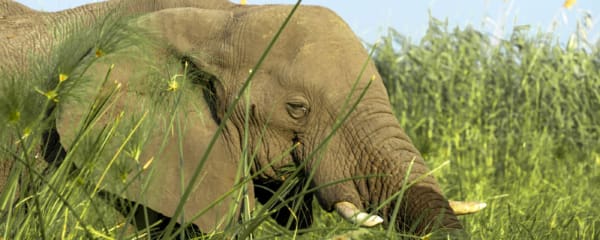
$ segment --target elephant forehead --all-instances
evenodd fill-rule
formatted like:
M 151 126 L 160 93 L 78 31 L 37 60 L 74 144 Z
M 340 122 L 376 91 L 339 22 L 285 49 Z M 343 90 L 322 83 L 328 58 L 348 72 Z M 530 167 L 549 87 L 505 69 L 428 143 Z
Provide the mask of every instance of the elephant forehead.
M 309 82 L 317 87 L 328 84 L 332 81 L 340 82 L 349 89 L 360 72 L 363 63 L 368 59 L 368 54 L 359 40 L 343 20 L 330 10 L 322 7 L 310 6 L 300 6 L 269 53 L 267 64 L 263 65 L 263 69 L 274 72 L 290 81 L 302 80 L 303 84 Z M 241 66 L 244 71 L 253 66 L 263 53 L 292 8 L 291 6 L 264 6 L 236 15 L 234 22 L 238 25 L 232 28 L 239 30 L 230 35 L 231 43 L 235 50 L 227 54 L 237 66 Z M 374 73 L 368 73 L 369 77 Z
M 332 11 L 326 8 L 318 6 L 300 6 L 295 12 L 286 27 L 285 33 L 289 35 L 293 35 L 297 38 L 311 38 L 311 36 L 320 35 L 326 38 L 325 34 L 332 35 L 336 35 L 336 32 L 347 34 L 349 32 L 351 33 L 350 29 L 342 19 Z M 239 9 L 234 14 L 234 22 L 249 32 L 255 32 L 261 34 L 266 34 L 272 36 L 282 25 L 287 16 L 291 13 L 293 7 L 288 5 L 269 5 L 265 6 L 257 6 L 247 9 Z
M 310 44 L 303 46 L 293 60 L 290 66 L 292 68 L 291 72 L 295 79 L 300 78 L 304 81 L 309 82 L 317 88 L 330 88 L 334 84 L 339 91 L 350 90 L 356 81 L 360 77 L 357 87 L 360 88 L 366 86 L 369 80 L 374 77 L 379 78 L 374 66 L 372 64 L 368 64 L 366 69 L 361 73 L 363 66 L 370 58 L 360 43 L 344 41 L 345 42 L 327 42 L 315 44 Z
M 274 46 L 270 54 L 278 58 L 292 60 L 303 46 L 321 42 L 344 41 L 358 41 L 354 34 L 343 20 L 330 10 L 322 7 L 312 6 L 301 6 L 295 13 L 281 34 Z M 228 36 L 230 39 L 230 45 L 235 47 L 239 50 L 232 57 L 246 56 L 248 61 L 256 61 L 271 41 L 292 9 L 290 6 L 277 5 L 273 6 L 263 6 L 247 9 L 242 12 L 237 13 L 233 19 L 232 23 L 225 32 L 234 33 Z

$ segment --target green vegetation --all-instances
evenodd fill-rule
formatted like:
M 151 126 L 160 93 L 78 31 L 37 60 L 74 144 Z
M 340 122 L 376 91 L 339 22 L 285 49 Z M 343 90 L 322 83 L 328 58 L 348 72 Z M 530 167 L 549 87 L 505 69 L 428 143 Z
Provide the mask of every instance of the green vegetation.
M 427 35 L 416 45 L 392 30 L 377 48 L 373 57 L 381 73 L 400 122 L 422 153 L 431 168 L 451 162 L 434 173 L 450 199 L 482 200 L 488 203 L 488 208 L 475 215 L 461 217 L 468 233 L 476 239 L 600 239 L 600 169 L 600 46 L 561 47 L 551 35 L 533 34 L 523 29 L 516 29 L 510 39 L 494 42 L 488 37 L 473 29 L 448 31 L 444 23 L 432 19 Z M 125 220 L 98 193 L 97 185 L 103 180 L 113 184 L 126 181 L 118 177 L 103 179 L 106 164 L 89 160 L 116 156 L 115 167 L 121 161 L 136 160 L 138 164 L 122 167 L 146 169 L 135 157 L 136 147 L 143 146 L 141 133 L 157 124 L 146 120 L 158 116 L 168 120 L 169 128 L 175 129 L 179 120 L 174 112 L 155 109 L 177 109 L 180 98 L 193 96 L 184 90 L 185 82 L 158 74 L 148 86 L 165 91 L 148 91 L 149 95 L 161 97 L 161 104 L 150 98 L 147 112 L 141 111 L 138 119 L 114 119 L 104 128 L 97 127 L 98 119 L 106 113 L 102 109 L 113 104 L 114 92 L 119 86 L 110 81 L 103 83 L 105 91 L 90 96 L 78 91 L 78 84 L 89 84 L 88 67 L 103 57 L 111 55 L 123 57 L 129 53 L 121 51 L 132 46 L 133 38 L 138 45 L 143 38 L 136 35 L 118 20 L 108 20 L 103 25 L 79 31 L 61 30 L 71 36 L 47 61 L 36 62 L 28 72 L 3 70 L 0 81 L 0 164 L 15 163 L 4 191 L 0 195 L 0 237 L 7 239 L 31 239 L 130 238 L 147 232 L 136 233 L 123 227 Z M 95 103 L 83 117 L 87 119 L 73 138 L 79 150 L 67 153 L 61 167 L 43 172 L 39 157 L 50 143 L 44 141 L 43 131 L 54 123 L 57 105 L 67 98 L 87 98 Z M 316 210 L 316 223 L 299 238 L 328 238 L 341 234 L 356 235 L 366 239 L 383 237 L 387 232 L 382 228 L 360 230 L 335 215 Z M 244 215 L 245 222 L 232 221 L 224 233 L 216 233 L 215 239 L 226 235 L 255 233 L 256 239 L 278 237 L 288 239 L 297 235 L 275 224 L 260 205 L 253 215 Z M 106 71 L 96 79 L 109 79 L 110 70 Z M 107 147 L 109 140 L 115 144 L 123 144 L 123 148 Z M 150 43 L 135 51 L 153 49 Z M 241 187 L 231 192 L 243 196 Z M 291 178 L 289 185 L 300 180 Z M 105 149 L 119 149 L 116 153 Z
M 444 24 L 432 18 L 427 35 L 416 45 L 391 30 L 374 58 L 386 84 L 399 120 L 431 166 L 450 160 L 451 165 L 435 175 L 451 199 L 483 200 L 489 207 L 477 215 L 461 217 L 468 231 L 476 239 L 600 239 L 600 158 L 600 45 L 579 44 L 587 48 L 562 48 L 553 35 L 533 34 L 522 27 L 515 29 L 510 39 L 500 41 L 496 44 L 487 36 L 471 28 L 449 31 Z

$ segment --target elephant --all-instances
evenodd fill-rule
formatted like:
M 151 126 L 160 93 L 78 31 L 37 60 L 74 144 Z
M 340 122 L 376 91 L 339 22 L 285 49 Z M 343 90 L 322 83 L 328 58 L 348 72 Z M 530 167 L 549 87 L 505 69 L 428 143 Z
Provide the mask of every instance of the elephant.
M 319 6 L 241 5 L 216 0 L 197 3 L 190 1 L 147 1 L 153 4 L 118 5 L 121 1 L 97 3 L 64 12 L 39 14 L 45 25 L 87 14 L 92 9 L 100 15 L 110 13 L 115 6 L 135 6 L 136 17 L 119 26 L 141 34 L 125 34 L 116 42 L 129 42 L 116 52 L 98 46 L 83 46 L 74 59 L 95 59 L 85 70 L 75 68 L 69 76 L 62 78 L 76 96 L 60 98 L 50 116 L 55 121 L 48 137 L 55 143 L 44 157 L 51 163 L 71 154 L 112 165 L 112 154 L 124 146 L 128 154 L 121 154 L 112 166 L 121 170 L 107 175 L 97 174 L 104 195 L 118 196 L 130 205 L 118 208 L 128 214 L 136 214 L 136 225 L 144 227 L 151 225 L 155 219 L 149 218 L 148 211 L 160 218 L 173 217 L 179 225 L 190 221 L 199 232 L 207 232 L 223 228 L 226 217 L 253 209 L 255 201 L 265 204 L 272 200 L 273 193 L 284 187 L 312 189 L 295 200 L 301 207 L 276 209 L 272 215 L 283 226 L 306 228 L 312 224 L 312 201 L 315 197 L 321 208 L 329 212 L 336 211 L 346 220 L 368 227 L 382 223 L 397 230 L 421 235 L 438 230 L 459 230 L 463 227 L 455 215 L 481 210 L 483 203 L 462 211 L 469 203 L 448 201 L 421 156 L 397 121 L 381 78 L 363 45 L 344 21 L 331 10 Z M 87 114 L 97 103 L 92 96 L 109 94 L 113 99 L 94 124 L 90 124 L 89 141 L 100 136 L 116 136 L 97 157 L 88 156 L 90 149 L 79 148 L 83 126 L 90 123 Z M 238 204 L 239 199 L 231 196 L 231 189 L 238 188 L 248 196 L 247 204 Z M 79 17 L 79 21 L 93 26 L 100 17 Z M 290 186 L 290 169 L 295 169 L 300 181 Z M 143 212 L 130 209 L 132 203 L 142 205 Z M 15 50 L 5 49 L 0 55 L 16 55 Z M 276 201 L 284 202 L 295 194 L 291 192 Z M 78 169 L 89 163 L 80 161 L 73 164 Z M 36 38 L 45 38 L 41 32 Z
M 231 2 L 220 0 L 205 0 L 201 1 L 185 0 L 114 0 L 85 5 L 78 7 L 57 12 L 49 12 L 37 11 L 12 0 L 0 0 L 0 57 L 0 71 L 7 73 L 17 73 L 31 71 L 31 69 L 24 69 L 23 66 L 29 66 L 31 62 L 40 59 L 49 59 L 52 52 L 59 45 L 69 36 L 69 32 L 81 28 L 89 27 L 97 23 L 106 15 L 117 10 L 120 14 L 139 15 L 168 8 L 185 7 L 210 8 L 214 9 L 232 7 Z M 13 161 L 0 156 L 0 192 L 3 192 L 13 166 Z M 47 153 L 40 147 L 34 155 L 52 155 L 54 151 Z M 46 168 L 47 162 L 40 159 L 36 164 L 38 168 Z M 67 33 L 61 35 L 56 32 Z M 47 157 L 49 160 L 55 157 Z

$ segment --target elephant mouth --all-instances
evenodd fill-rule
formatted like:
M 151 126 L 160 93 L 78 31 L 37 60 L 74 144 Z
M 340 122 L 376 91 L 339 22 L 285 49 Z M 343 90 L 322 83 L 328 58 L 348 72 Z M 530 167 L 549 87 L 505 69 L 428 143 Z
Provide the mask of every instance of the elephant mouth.
M 362 227 L 372 227 L 376 226 L 380 224 L 384 221 L 383 218 L 377 215 L 370 214 L 360 210 L 355 204 L 345 201 L 341 201 L 334 204 L 334 208 L 336 211 L 342 218 L 351 223 L 356 224 Z M 292 140 L 292 147 L 293 149 L 290 153 L 292 159 L 296 166 L 302 166 L 302 157 L 304 153 L 302 141 L 296 136 Z M 284 174 L 282 180 L 285 180 L 286 176 Z

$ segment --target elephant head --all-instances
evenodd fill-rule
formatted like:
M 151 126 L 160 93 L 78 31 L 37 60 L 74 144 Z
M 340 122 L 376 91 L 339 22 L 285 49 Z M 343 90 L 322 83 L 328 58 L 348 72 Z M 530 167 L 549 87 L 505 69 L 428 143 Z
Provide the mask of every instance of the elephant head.
M 172 216 L 182 210 L 203 232 L 222 227 L 222 218 L 232 212 L 228 205 L 236 199 L 224 196 L 241 180 L 236 171 L 243 156 L 252 160 L 250 171 L 256 176 L 247 184 L 249 196 L 265 203 L 284 181 L 286 166 L 300 166 L 308 178 L 308 184 L 316 190 L 302 198 L 305 208 L 295 213 L 302 227 L 309 225 L 313 192 L 322 208 L 328 211 L 337 211 L 345 218 L 368 226 L 393 222 L 397 230 L 424 233 L 439 228 L 458 229 L 462 227 L 420 154 L 403 131 L 394 115 L 381 78 L 360 41 L 337 15 L 323 7 L 300 6 L 269 50 L 260 67 L 254 69 L 293 7 L 291 6 L 235 6 L 224 9 L 176 8 L 146 14 L 132 23 L 160 41 L 144 59 L 135 44 L 119 56 L 103 55 L 85 74 L 91 81 L 78 91 L 85 96 L 95 96 L 99 89 L 111 84 L 101 84 L 105 78 L 119 82 L 114 102 L 94 127 L 100 134 L 111 134 L 110 126 L 127 119 L 152 119 L 150 130 L 132 135 L 123 134 L 124 141 L 135 135 L 143 141 L 127 153 L 139 166 L 125 172 L 124 183 L 131 179 L 151 179 L 147 181 L 132 181 L 124 188 L 104 184 L 103 189 L 139 203 L 165 216 Z M 81 133 L 75 131 L 93 104 L 92 98 L 59 102 L 56 128 L 62 146 L 68 151 L 74 149 Z M 170 87 L 150 83 L 150 74 L 163 73 Z M 290 212 L 282 210 L 274 215 L 280 223 L 285 223 Z M 184 92 L 186 96 L 172 99 L 165 95 L 178 91 Z M 163 102 L 149 99 L 157 91 L 165 96 Z M 240 95 L 250 75 L 252 80 L 239 102 Z M 131 124 L 133 130 L 149 121 L 140 121 Z M 193 173 L 200 164 L 202 169 L 198 176 Z M 177 110 L 170 109 L 171 103 L 177 103 Z M 215 206 L 210 205 L 220 199 L 224 200 Z M 190 185 L 192 189 L 186 194 L 185 187 Z M 186 203 L 178 210 L 181 199 Z M 208 208 L 201 216 L 194 215 Z M 143 110 L 152 105 L 154 110 Z

